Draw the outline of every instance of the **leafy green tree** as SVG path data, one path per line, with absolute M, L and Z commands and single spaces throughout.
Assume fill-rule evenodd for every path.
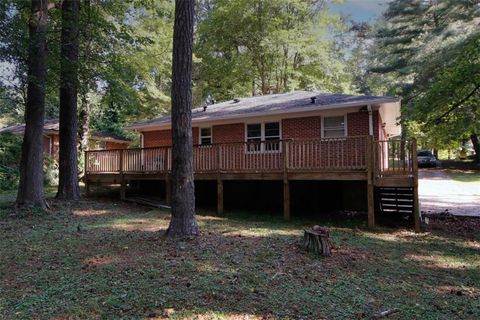
M 459 141 L 469 135 L 474 143 L 478 130 L 478 91 L 478 55 L 480 51 L 478 43 L 478 20 L 480 16 L 480 8 L 477 1 L 461 0 L 428 1 L 414 0 L 396 0 L 391 2 L 384 16 L 384 20 L 376 35 L 374 65 L 371 70 L 395 80 L 390 87 L 390 93 L 402 95 L 404 108 L 404 123 L 411 121 L 417 122 L 421 128 L 420 132 L 427 132 L 431 137 L 432 148 L 451 145 L 453 139 Z
M 286 92 L 291 90 L 315 88 L 325 91 L 345 91 L 346 73 L 340 51 L 336 47 L 331 33 L 340 30 L 341 24 L 339 18 L 327 14 L 324 1 L 276 0 L 271 1 L 257 0 L 214 0 L 203 2 L 197 34 L 195 54 L 197 58 L 195 78 L 197 102 L 210 93 L 218 100 L 223 100 L 238 96 Z
M 19 167 L 18 160 L 21 155 L 21 138 L 11 133 L 1 133 L 0 136 L 0 190 L 11 190 L 16 189 L 18 185 L 19 173 Z

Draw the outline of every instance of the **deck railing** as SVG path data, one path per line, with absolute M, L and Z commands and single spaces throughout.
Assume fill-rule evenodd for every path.
M 367 136 L 323 139 L 297 140 L 280 140 L 214 144 L 210 145 L 194 146 L 193 153 L 193 165 L 195 173 L 231 172 L 278 172 L 346 170 L 367 170 L 368 160 L 368 149 L 373 140 Z M 171 147 L 147 148 L 89 151 L 85 153 L 86 160 L 85 164 L 86 174 L 105 173 L 162 173 L 172 171 Z M 412 171 L 412 147 L 411 142 L 393 141 L 376 141 L 373 148 L 375 156 L 373 161 L 377 176 L 394 173 L 399 174 L 407 174 Z
M 401 140 L 398 139 L 394 140 L 384 140 L 376 141 L 374 145 L 374 165 L 376 177 L 380 177 L 400 175 L 413 175 L 415 170 L 416 154 L 416 143 L 412 140 Z

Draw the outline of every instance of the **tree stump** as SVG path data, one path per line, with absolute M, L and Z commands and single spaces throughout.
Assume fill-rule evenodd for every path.
M 316 254 L 326 256 L 331 256 L 331 243 L 328 228 L 319 226 L 315 226 L 310 229 L 304 229 L 304 233 L 303 248 L 308 251 L 311 251 Z

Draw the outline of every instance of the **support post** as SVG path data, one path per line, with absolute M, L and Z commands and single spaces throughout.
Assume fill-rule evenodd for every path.
M 126 196 L 126 181 L 122 178 L 120 185 L 120 197 L 122 201 L 125 200 Z
M 87 197 L 90 196 L 90 185 L 88 181 L 87 175 L 88 163 L 89 158 L 88 153 L 88 151 L 85 151 L 84 154 L 84 169 L 83 178 L 85 182 L 85 192 Z
M 373 136 L 368 136 L 367 145 L 367 191 L 368 213 L 368 228 L 375 228 L 375 215 L 374 194 L 374 171 L 375 173 L 374 162 L 375 152 Z
M 417 150 L 417 143 L 416 139 L 412 139 L 412 159 L 413 181 L 413 198 L 414 196 L 413 203 L 415 231 L 416 233 L 421 232 L 420 213 L 418 193 L 418 173 Z
M 283 216 L 285 220 L 290 220 L 290 190 L 288 176 L 288 143 L 286 140 L 282 140 L 283 163 Z
M 223 180 L 219 179 L 217 179 L 217 214 L 222 215 L 224 212 L 224 193 Z
M 120 149 L 118 153 L 119 155 L 119 166 L 118 170 L 120 175 L 120 197 L 122 201 L 125 200 L 126 196 L 126 182 L 124 178 L 123 169 L 123 149 Z
M 285 220 L 290 220 L 290 192 L 289 183 L 288 179 L 284 179 L 283 182 L 283 216 Z
M 171 182 L 170 177 L 167 173 L 165 176 L 165 202 L 167 206 L 170 206 L 171 204 Z

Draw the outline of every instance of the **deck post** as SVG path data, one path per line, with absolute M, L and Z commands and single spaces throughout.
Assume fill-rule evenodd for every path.
M 84 154 L 84 174 L 83 178 L 85 182 L 85 193 L 87 197 L 90 195 L 90 185 L 87 178 L 88 160 L 89 159 L 88 155 L 88 151 L 85 151 Z
M 285 220 L 290 220 L 290 190 L 289 183 L 288 179 L 284 179 L 283 182 L 283 216 Z
M 415 231 L 417 233 L 421 232 L 420 213 L 418 193 L 418 173 L 417 150 L 417 143 L 416 139 L 412 139 L 412 159 L 413 181 L 413 203 Z
M 126 196 L 126 182 L 124 178 L 123 171 L 123 149 L 120 149 L 118 153 L 119 158 L 118 163 L 119 168 L 118 169 L 120 177 L 120 197 L 122 201 L 125 200 Z
M 171 204 L 171 182 L 169 174 L 165 174 L 165 202 L 167 206 L 170 206 Z
M 217 214 L 222 215 L 224 212 L 224 192 L 223 179 L 222 181 L 219 177 L 217 180 Z
M 375 150 L 374 145 L 374 141 L 373 136 L 368 136 L 367 139 L 367 192 L 368 214 L 368 228 L 375 228 L 375 216 L 374 195 L 374 170 L 375 172 L 374 164 Z
M 123 178 L 122 176 L 122 179 L 120 183 L 120 197 L 122 201 L 126 199 L 126 182 Z
M 288 143 L 286 140 L 282 140 L 283 163 L 283 216 L 285 220 L 290 220 L 290 189 L 288 177 Z

